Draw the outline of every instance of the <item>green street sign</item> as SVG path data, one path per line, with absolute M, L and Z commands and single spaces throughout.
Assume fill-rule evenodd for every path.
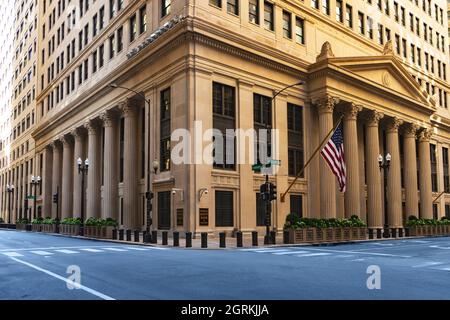
M 281 160 L 271 159 L 269 162 L 270 165 L 276 165 L 280 166 L 281 164 Z
M 31 195 L 29 195 L 25 198 L 31 200 L 35 200 L 35 196 Z

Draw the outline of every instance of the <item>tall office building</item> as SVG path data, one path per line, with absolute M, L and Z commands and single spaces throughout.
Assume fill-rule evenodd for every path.
M 115 218 L 122 227 L 140 229 L 146 226 L 145 192 L 150 189 L 154 192 L 152 229 L 200 232 L 264 230 L 265 212 L 259 189 L 265 177 L 252 171 L 251 164 L 259 160 L 246 155 L 244 163 L 235 163 L 260 137 L 238 135 L 229 146 L 210 148 L 212 137 L 202 131 L 212 128 L 224 133 L 228 129 L 277 129 L 278 139 L 270 141 L 271 150 L 282 163 L 270 180 L 277 185 L 278 200 L 272 202 L 271 227 L 282 230 L 286 215 L 290 212 L 303 216 L 328 218 L 358 215 L 372 228 L 401 228 L 409 215 L 431 218 L 450 214 L 449 164 L 450 128 L 448 66 L 448 19 L 444 0 L 373 0 L 369 1 L 337 0 L 270 1 L 266 0 L 203 0 L 194 2 L 173 0 L 44 0 L 39 3 L 36 124 L 33 134 L 36 156 L 34 174 L 42 177 L 38 206 L 42 216 Z M 335 177 L 321 156 L 314 157 L 302 176 L 294 182 L 294 178 L 340 118 L 343 123 L 347 182 L 345 193 L 339 192 Z M 77 165 L 78 160 L 88 160 L 89 168 L 84 186 Z M 391 155 L 390 170 L 380 170 L 377 156 Z M 189 129 L 190 135 L 183 140 L 185 149 L 181 151 L 177 129 Z M 52 204 L 52 195 L 57 193 L 60 205 Z M 172 152 L 189 162 L 183 163 L 171 156 Z M 302 81 L 304 85 L 295 85 L 274 96 L 287 86 Z M 281 196 L 292 182 L 292 186 L 282 201 Z M 205 161 L 213 155 L 215 162 Z
M 0 217 L 5 221 L 13 219 L 9 214 L 9 207 L 10 203 L 9 198 L 11 195 L 11 205 L 13 200 L 12 197 L 13 193 L 7 191 L 13 183 L 12 180 L 12 173 L 9 169 L 11 161 L 10 155 L 12 135 L 11 124 L 12 109 L 13 73 L 14 44 L 13 40 L 15 7 L 14 1 L 2 1 L 0 4 L 0 29 L 2 32 L 0 35 L 0 44 L 1 48 L 0 53 Z

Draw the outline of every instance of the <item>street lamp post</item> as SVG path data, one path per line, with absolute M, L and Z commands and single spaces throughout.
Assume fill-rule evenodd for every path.
M 35 177 L 34 175 L 32 176 L 31 177 L 31 186 L 34 190 L 33 191 L 33 217 L 34 219 L 37 217 L 36 210 L 36 190 L 39 185 L 40 185 L 41 181 L 41 177 L 39 176 Z
M 151 201 L 153 197 L 153 192 L 151 191 L 150 170 L 150 136 L 151 114 L 150 110 L 151 106 L 150 100 L 146 99 L 145 95 L 141 92 L 138 92 L 132 89 L 126 87 L 120 86 L 115 83 L 111 83 L 108 87 L 115 88 L 119 88 L 127 90 L 134 93 L 144 99 L 144 100 L 148 105 L 148 135 L 147 133 L 148 139 L 148 155 L 147 162 L 148 166 L 147 175 L 147 180 L 146 203 L 146 233 L 144 237 L 144 242 L 149 243 L 151 242 L 150 226 L 152 225 L 152 216 L 151 218 L 152 206 Z M 153 163 L 153 168 L 156 174 L 159 167 L 159 162 L 155 161 Z
M 84 184 L 85 176 L 87 175 L 88 171 L 89 164 L 89 160 L 87 159 L 83 162 L 81 158 L 77 158 L 78 173 L 82 175 L 81 184 L 81 222 L 79 231 L 79 235 L 82 236 L 84 235 L 84 198 L 85 194 L 84 189 Z
M 13 194 L 15 186 L 11 184 L 12 185 L 7 184 L 6 187 L 6 188 L 8 195 L 8 223 L 11 223 L 11 195 Z
M 389 238 L 388 217 L 387 195 L 387 177 L 388 177 L 387 173 L 389 169 L 391 160 L 391 156 L 388 152 L 384 158 L 380 153 L 377 160 L 378 160 L 380 171 L 383 170 L 384 179 L 383 179 L 384 201 L 384 205 L 385 219 L 383 237 L 385 238 Z

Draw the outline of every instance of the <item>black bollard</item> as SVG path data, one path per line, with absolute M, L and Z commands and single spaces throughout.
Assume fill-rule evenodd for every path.
M 186 232 L 186 236 L 185 234 L 186 240 L 186 247 L 192 247 L 192 232 Z
M 174 233 L 173 231 L 173 245 L 174 247 L 178 247 L 179 245 L 179 232 L 175 231 Z
M 131 231 L 132 230 L 128 229 L 126 231 L 126 241 L 131 241 Z
M 151 233 L 151 243 L 156 244 L 157 244 L 157 231 L 155 230 L 154 229 Z
M 395 228 L 391 228 L 391 234 L 392 238 L 396 238 L 397 236 L 397 229 Z
M 258 232 L 256 231 L 252 231 L 252 246 L 258 246 Z
M 289 232 L 288 230 L 284 230 L 283 233 L 283 244 L 289 244 Z
M 409 237 L 409 228 L 405 228 L 405 237 Z
M 271 245 L 272 244 L 276 244 L 276 233 L 275 231 L 271 231 L 270 234 Z
M 151 232 L 144 231 L 143 234 L 143 242 L 146 243 L 151 243 L 152 241 L 151 236 Z
M 398 228 L 398 237 L 403 237 L 403 228 Z
M 207 248 L 207 238 L 208 234 L 206 232 L 202 232 L 201 235 L 201 248 Z
M 139 240 L 140 236 L 140 232 L 139 230 L 135 230 L 134 233 L 134 240 L 135 242 L 139 242 L 140 238 Z
M 375 230 L 371 229 L 368 229 L 369 237 L 369 239 L 373 239 L 374 238 L 374 234 L 373 231 Z
M 124 229 L 120 229 L 119 232 L 119 240 L 124 240 Z
M 382 229 L 377 229 L 377 239 L 381 239 L 382 237 Z
M 168 245 L 168 233 L 167 231 L 163 231 L 162 234 L 162 245 Z
M 219 246 L 221 248 L 225 248 L 226 246 L 226 233 L 224 232 L 220 232 L 219 235 L 219 241 L 220 239 Z
M 117 240 L 117 229 L 113 229 L 112 234 L 112 239 Z
M 239 231 L 236 233 L 237 247 L 241 247 L 243 246 L 243 242 L 242 233 L 243 232 Z

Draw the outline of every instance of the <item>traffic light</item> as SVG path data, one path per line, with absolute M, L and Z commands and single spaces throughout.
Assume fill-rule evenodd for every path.
M 154 193 L 150 191 L 148 191 L 147 193 L 146 191 L 147 209 L 147 224 L 148 226 L 152 225 L 151 210 L 152 212 L 152 201 L 151 201 L 154 195 Z
M 260 195 L 262 200 L 266 200 L 268 199 L 267 195 L 268 191 L 267 184 L 265 183 L 260 185 Z
M 53 203 L 58 203 L 58 193 L 54 193 L 56 194 L 53 194 Z
M 270 201 L 278 199 L 277 198 L 277 189 L 275 184 L 271 183 L 270 182 L 269 189 L 269 199 Z

